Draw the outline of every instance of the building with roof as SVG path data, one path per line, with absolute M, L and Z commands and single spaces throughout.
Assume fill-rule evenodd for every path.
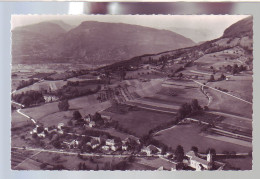
M 115 145 L 115 140 L 113 139 L 107 139 L 106 141 L 106 145 L 111 146 Z
M 146 153 L 149 157 L 150 156 L 153 154 L 160 154 L 161 153 L 161 149 L 153 145 L 149 145 L 149 146 L 142 148 L 141 152 L 142 152 Z
M 95 121 L 90 121 L 89 123 L 89 127 L 92 127 L 90 128 L 95 127 L 96 124 Z
M 211 170 L 213 165 L 212 155 L 211 153 L 207 154 L 207 158 L 206 160 L 199 157 L 193 152 L 195 151 L 189 151 L 186 155 L 188 158 L 188 162 L 189 166 L 197 170 L 197 171 L 206 170 Z

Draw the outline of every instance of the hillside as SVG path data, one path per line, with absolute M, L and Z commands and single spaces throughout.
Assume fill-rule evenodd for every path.
M 175 50 L 166 51 L 158 53 L 139 56 L 133 58 L 125 61 L 119 62 L 105 68 L 111 68 L 115 69 L 119 67 L 125 66 L 126 68 L 130 65 L 151 62 L 162 61 L 166 60 L 169 61 L 173 61 L 176 63 L 186 64 L 195 61 L 199 59 L 207 54 L 212 54 L 218 52 L 222 52 L 226 50 L 231 51 L 229 52 L 236 56 L 240 56 L 240 58 L 244 60 L 247 65 L 249 65 L 249 69 L 252 69 L 252 63 L 253 55 L 252 57 L 253 45 L 252 28 L 253 20 L 252 16 L 249 17 L 235 23 L 229 27 L 225 30 L 223 36 L 217 39 L 201 43 L 195 46 L 184 48 L 182 48 Z M 207 58 L 204 58 L 203 61 L 207 62 Z
M 253 34 L 253 18 L 254 17 L 250 16 L 246 18 L 241 20 L 236 23 L 232 25 L 224 31 L 223 37 L 237 37 L 245 35 L 245 34 L 248 35 L 252 36 Z
M 66 34 L 66 28 L 68 28 L 65 23 L 63 23 L 56 21 L 52 21 L 54 22 L 43 22 L 36 24 L 19 27 L 16 28 L 12 30 L 12 51 L 13 63 L 21 63 L 25 60 L 31 57 L 33 58 L 40 57 L 48 53 L 49 46 L 57 39 L 62 35 Z M 31 61 L 27 62 L 31 64 Z
M 165 50 L 169 50 L 181 48 L 194 45 L 195 43 L 191 40 L 171 31 L 155 29 L 141 26 L 118 23 L 109 23 L 90 21 L 85 21 L 75 28 L 66 33 L 62 32 L 51 37 L 52 41 L 46 41 L 49 39 L 40 39 L 45 35 L 39 35 L 39 38 L 35 40 L 35 34 L 44 33 L 42 29 L 38 27 L 30 28 L 35 33 L 29 34 L 17 34 L 17 30 L 13 31 L 13 41 L 16 41 L 18 36 L 22 37 L 20 41 L 25 41 L 28 39 L 33 38 L 31 41 L 37 41 L 36 45 L 30 45 L 30 48 L 23 50 L 19 55 L 23 56 L 24 60 L 16 59 L 13 62 L 28 63 L 38 63 L 61 62 L 68 62 L 69 59 L 74 62 L 98 64 L 107 64 L 131 58 L 138 55 L 153 53 L 157 53 Z M 16 52 L 18 48 L 24 47 L 23 43 L 15 46 L 14 45 L 13 52 Z M 47 50 L 45 47 L 41 50 L 36 46 L 39 45 L 48 46 Z

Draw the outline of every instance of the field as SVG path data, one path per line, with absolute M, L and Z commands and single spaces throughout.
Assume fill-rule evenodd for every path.
M 224 53 L 224 51 L 219 51 L 221 52 L 218 52 L 207 54 L 197 60 L 196 59 L 196 64 L 201 65 L 201 67 L 208 68 L 209 70 L 210 66 L 212 66 L 217 69 L 220 67 L 222 67 L 224 64 L 225 66 L 229 65 L 233 66 L 233 64 L 241 64 L 236 60 L 234 60 L 240 56 L 238 54 Z
M 187 125 L 179 125 L 169 130 L 164 131 L 158 134 L 155 138 L 163 142 L 174 149 L 179 145 L 183 146 L 185 152 L 191 151 L 190 150 L 192 146 L 197 146 L 199 150 L 199 152 L 204 152 L 209 148 L 213 148 L 215 149 L 217 153 L 221 153 L 224 151 L 249 152 L 252 148 L 239 145 L 221 140 L 216 140 L 208 137 L 203 133 L 201 133 L 201 128 L 199 125 L 195 124 L 189 124 Z
M 33 158 L 38 160 L 44 163 L 47 163 L 51 165 L 62 165 L 68 170 L 78 170 L 78 167 L 79 163 L 85 163 L 85 166 L 86 164 L 88 170 L 96 170 L 97 168 L 102 169 L 104 168 L 106 163 L 113 165 L 123 160 L 123 158 L 112 157 L 93 157 L 92 156 L 93 160 L 90 160 L 90 157 L 88 157 L 84 156 L 84 159 L 79 159 L 77 156 L 77 154 L 73 155 L 62 154 L 58 154 L 46 152 L 41 152 L 41 153 L 33 157 Z
M 253 94 L 253 79 L 252 75 L 243 73 L 235 76 L 232 76 L 229 81 L 222 81 L 212 82 L 208 83 L 208 86 L 210 86 L 214 88 L 217 87 L 219 87 L 223 89 L 227 89 L 229 92 L 229 93 L 233 95 L 241 98 L 250 102 L 252 102 Z
M 246 116 L 244 117 L 252 118 L 253 111 L 252 110 L 252 105 L 245 102 L 232 97 L 212 89 L 207 89 L 207 90 L 212 97 L 212 101 L 209 106 L 210 110 L 215 110 L 227 113 L 234 114 L 241 116 Z M 234 104 L 236 105 L 233 105 Z
M 113 118 L 111 119 L 118 121 L 121 126 L 133 132 L 138 136 L 140 137 L 144 135 L 148 134 L 149 130 L 150 130 L 160 125 L 171 121 L 175 119 L 173 114 L 169 114 L 158 112 L 147 110 L 141 109 L 137 111 L 130 111 L 126 114 L 119 114 L 108 112 L 103 112 L 104 114 L 109 115 Z
M 13 150 L 11 152 L 11 168 L 14 170 L 18 170 L 29 169 L 31 170 L 40 169 L 39 167 L 40 163 L 37 162 L 28 158 L 32 157 L 32 156 L 38 152 L 31 151 Z M 26 163 L 25 161 L 26 159 Z
M 20 111 L 37 120 L 38 120 L 48 126 L 57 124 L 60 122 L 67 122 L 70 117 L 72 117 L 72 112 L 75 110 L 79 110 L 83 117 L 84 116 L 88 114 L 93 114 L 98 111 L 102 111 L 110 106 L 110 102 L 109 101 L 101 103 L 100 104 L 98 100 L 96 100 L 96 95 L 88 95 L 90 96 L 85 96 L 69 100 L 70 110 L 68 111 L 63 112 L 59 111 L 58 106 L 58 102 L 54 102 L 45 104 L 40 106 L 23 109 Z M 19 116 L 17 116 L 15 111 L 14 114 L 14 118 L 15 122 L 19 120 Z
M 16 111 L 12 111 L 11 115 L 12 117 L 11 124 L 12 128 L 18 127 L 22 127 L 22 126 L 27 124 L 31 122 L 30 121 L 28 117 L 27 119 L 26 117 L 21 115 Z
M 250 157 L 245 157 L 247 158 L 242 158 L 228 159 L 224 159 L 220 161 L 226 163 L 227 169 L 228 170 L 236 169 L 243 170 L 252 170 L 252 158 Z

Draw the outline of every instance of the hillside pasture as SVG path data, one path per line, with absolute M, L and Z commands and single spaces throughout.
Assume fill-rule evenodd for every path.
M 238 64 L 240 63 L 236 60 L 235 59 L 239 58 L 239 54 L 227 53 L 223 51 L 219 51 L 221 52 L 210 53 L 212 54 L 207 54 L 203 56 L 197 60 L 196 60 L 195 64 L 204 68 L 210 69 L 211 66 L 216 69 L 218 69 L 224 65 L 226 66 L 229 65 L 233 66 L 234 64 Z
M 161 141 L 170 147 L 174 149 L 179 145 L 183 146 L 185 152 L 186 152 L 190 151 L 192 146 L 197 146 L 199 150 L 199 152 L 205 152 L 209 148 L 213 148 L 215 149 L 217 153 L 221 153 L 225 151 L 248 152 L 253 149 L 251 147 L 247 147 L 229 142 L 224 141 L 222 140 L 218 140 L 207 137 L 208 136 L 201 132 L 202 127 L 197 124 L 188 124 L 184 125 L 178 125 L 173 128 L 172 129 L 163 131 L 156 135 L 155 138 L 156 139 Z

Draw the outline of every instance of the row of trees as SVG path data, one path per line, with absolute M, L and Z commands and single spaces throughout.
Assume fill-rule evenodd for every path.
M 246 66 L 243 66 L 242 63 L 239 67 L 237 64 L 232 65 L 234 66 L 228 65 L 223 68 L 228 72 L 232 73 L 233 74 L 237 74 L 243 71 L 246 71 L 247 70 Z

